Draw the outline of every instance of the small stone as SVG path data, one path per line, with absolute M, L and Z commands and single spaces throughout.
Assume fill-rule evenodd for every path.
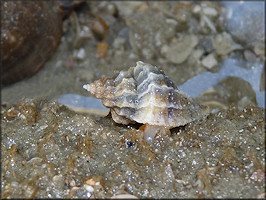
M 204 52 L 204 50 L 202 49 L 196 49 L 192 52 L 192 56 L 193 55 L 196 60 L 197 58 L 197 60 L 201 58 Z
M 136 11 L 144 2 L 138 1 L 114 1 L 114 2 L 116 5 L 118 9 L 119 13 L 122 16 L 126 19 Z
M 196 14 L 200 13 L 201 9 L 202 8 L 198 5 L 195 5 L 192 11 L 192 12 Z
M 86 184 L 85 183 L 84 187 L 89 193 L 93 193 L 94 191 L 94 190 L 93 186 Z
M 137 11 L 144 12 L 148 10 L 149 9 L 149 5 L 145 2 L 144 2 L 138 7 Z
M 209 16 L 217 16 L 218 12 L 217 13 L 216 9 L 209 7 L 205 7 L 201 10 L 203 10 L 203 13 Z
M 90 179 L 86 181 L 86 184 L 94 186 L 96 182 L 94 181 L 96 180 Z
M 109 44 L 106 42 L 99 42 L 98 44 L 97 42 L 96 53 L 97 51 L 97 56 L 98 58 L 102 58 L 106 55 L 109 48 Z
M 238 49 L 242 49 L 244 48 L 240 45 L 234 42 L 230 34 L 223 32 L 223 33 L 216 35 L 213 40 L 213 46 L 216 51 L 217 54 L 220 55 L 226 55 L 231 52 Z
M 86 54 L 84 48 L 80 48 L 79 50 L 74 50 L 74 56 L 76 59 L 83 60 L 85 58 Z
M 92 23 L 92 29 L 91 29 L 95 37 L 99 40 L 103 40 L 106 35 L 108 31 L 109 27 L 106 23 L 101 17 L 97 17 L 97 19 L 93 20 Z
M 88 192 L 87 194 L 87 198 L 93 197 L 92 196 L 93 194 Z
M 120 49 L 118 50 L 124 49 L 124 47 L 126 40 L 123 38 L 119 37 L 114 40 L 113 44 L 112 44 L 115 49 Z
M 252 180 L 256 182 L 263 182 L 265 179 L 265 174 L 261 169 L 257 169 L 257 170 L 253 172 L 250 178 Z
M 170 164 L 168 164 L 165 169 L 165 172 L 167 176 L 167 180 L 171 181 L 175 180 L 175 177 Z
M 210 54 L 206 56 L 206 57 L 202 59 L 202 62 L 203 66 L 209 69 L 210 69 L 217 65 L 218 63 L 213 53 Z
M 76 194 L 78 197 L 82 197 L 85 196 L 86 193 L 84 189 L 78 189 L 77 191 L 76 189 Z
M 168 46 L 169 45 L 164 45 L 161 50 L 161 52 L 167 59 L 173 63 L 178 64 L 183 63 L 189 56 L 194 48 L 198 43 L 198 37 L 194 35 L 186 35 L 184 36 L 178 40 L 171 41 L 173 42 Z
M 107 7 L 108 14 L 114 16 L 117 11 L 117 9 L 115 5 L 113 4 L 108 4 Z
M 52 184 L 58 189 L 62 189 L 64 186 L 65 181 L 63 175 L 57 175 L 53 177 L 53 180 Z
M 31 186 L 28 186 L 27 189 L 26 189 L 24 194 L 26 198 L 32 198 L 32 196 L 35 190 L 35 188 Z
M 73 187 L 76 185 L 75 180 L 73 178 L 70 182 L 70 186 Z
M 254 51 L 256 55 L 261 56 L 265 55 L 265 46 L 263 40 L 261 43 L 257 43 L 254 48 Z
M 19 183 L 15 181 L 11 182 L 11 187 L 14 189 L 18 189 L 19 187 Z
M 256 55 L 251 51 L 247 49 L 247 50 L 244 51 L 244 55 L 246 60 L 250 62 L 255 62 L 257 59 Z

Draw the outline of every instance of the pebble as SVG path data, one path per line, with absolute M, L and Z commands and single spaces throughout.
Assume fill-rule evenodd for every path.
M 19 183 L 15 181 L 11 182 L 11 187 L 14 189 L 18 189 L 19 187 Z
M 242 49 L 244 48 L 240 45 L 234 42 L 231 36 L 231 35 L 226 32 L 224 32 L 215 36 L 212 42 L 213 44 L 214 49 L 215 49 L 217 54 L 220 55 L 226 55 L 233 51 L 237 49 Z
M 73 187 L 76 185 L 75 180 L 73 178 L 70 182 L 70 186 Z
M 204 53 L 204 50 L 202 49 L 196 49 L 192 52 L 192 56 L 193 55 L 196 60 L 197 58 L 197 60 L 201 58 Z
M 52 184 L 58 189 L 63 189 L 64 185 L 64 179 L 63 175 L 59 174 L 61 175 L 57 175 L 53 177 L 53 181 Z
M 259 43 L 261 42 L 259 42 L 254 45 L 254 50 L 255 54 L 260 56 L 260 55 L 264 56 L 265 54 L 265 46 L 264 42 Z
M 174 181 L 175 179 L 175 177 L 170 164 L 168 164 L 165 169 L 165 172 L 167 176 L 167 180 L 170 181 Z
M 126 40 L 125 39 L 121 37 L 117 37 L 114 41 L 112 45 L 113 45 L 113 49 L 114 48 L 117 50 L 125 49 L 124 48 Z
M 185 35 L 184 37 L 179 39 L 180 40 L 175 40 L 168 46 L 169 45 L 164 45 L 162 48 L 161 53 L 171 62 L 177 64 L 183 63 L 189 56 L 194 48 L 198 43 L 199 41 L 197 36 L 193 35 Z
M 253 172 L 250 178 L 252 180 L 256 182 L 263 182 L 265 179 L 265 174 L 261 169 L 257 169 L 257 170 Z
M 244 51 L 244 55 L 246 60 L 250 62 L 256 62 L 257 60 L 256 55 L 250 50 L 248 49 Z
M 201 6 L 197 5 L 195 5 L 192 11 L 192 12 L 196 14 L 200 13 L 201 9 Z
M 204 7 L 202 10 L 204 14 L 208 15 L 209 16 L 217 16 L 218 12 L 217 13 L 216 9 L 209 7 Z
M 202 65 L 207 68 L 210 69 L 217 65 L 218 63 L 213 53 L 212 53 L 208 55 L 202 59 Z
M 86 54 L 84 48 L 80 48 L 79 50 L 74 50 L 74 56 L 76 59 L 83 60 L 85 58 Z
M 106 55 L 109 48 L 109 44 L 106 42 L 99 42 L 98 44 L 97 42 L 96 50 L 97 56 L 98 58 L 102 58 Z
M 84 187 L 87 192 L 86 195 L 89 199 L 94 193 L 94 187 L 91 185 L 85 184 Z
M 92 193 L 94 190 L 93 186 L 85 184 L 87 185 L 84 186 L 87 191 Z
M 116 1 L 113 3 L 115 3 L 118 9 L 119 13 L 122 16 L 126 19 L 136 11 L 144 2 L 138 1 Z
M 83 189 L 79 189 L 77 190 L 76 191 L 76 195 L 79 197 L 85 196 L 85 190 Z
M 35 188 L 32 186 L 28 186 L 25 191 L 24 196 L 27 198 L 32 198 L 33 193 L 34 195 Z

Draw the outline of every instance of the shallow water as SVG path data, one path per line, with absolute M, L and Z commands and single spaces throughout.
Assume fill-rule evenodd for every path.
M 231 59 L 226 59 L 222 62 L 222 66 L 218 73 L 205 72 L 205 73 L 199 75 L 192 78 L 179 87 L 179 89 L 186 93 L 193 98 L 198 96 L 202 92 L 216 85 L 218 81 L 230 76 L 238 77 L 250 83 L 252 87 L 256 94 L 256 97 L 259 107 L 265 107 L 265 91 L 260 91 L 260 77 L 263 72 L 263 68 L 264 64 L 262 63 L 249 63 L 242 60 Z

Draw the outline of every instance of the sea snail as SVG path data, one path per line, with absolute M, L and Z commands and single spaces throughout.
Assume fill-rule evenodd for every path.
M 144 136 L 148 141 L 152 141 L 155 135 L 161 127 L 169 129 L 187 124 L 188 123 L 202 117 L 206 114 L 206 108 L 202 105 L 196 103 L 184 93 L 178 90 L 174 82 L 170 80 L 168 76 L 165 75 L 163 71 L 152 65 L 138 60 L 136 67 L 131 67 L 126 71 L 122 71 L 118 74 L 110 78 L 106 77 L 100 79 L 90 84 L 85 85 L 82 87 L 97 97 L 96 98 L 101 99 L 104 106 L 110 109 L 113 120 L 117 123 L 126 124 L 138 122 L 146 125 L 144 131 Z

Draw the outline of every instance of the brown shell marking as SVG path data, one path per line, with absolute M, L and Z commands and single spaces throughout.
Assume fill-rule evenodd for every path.
M 137 122 L 151 125 L 162 126 L 170 128 L 181 126 L 202 117 L 206 114 L 205 107 L 196 103 L 185 94 L 178 90 L 176 86 L 162 70 L 160 70 L 155 66 L 139 61 L 138 60 L 136 67 L 130 67 L 128 71 L 123 71 L 111 78 L 102 78 L 90 84 L 85 85 L 82 87 L 96 96 L 96 98 L 101 99 L 104 106 L 110 108 L 113 120 L 117 123 L 125 124 Z

